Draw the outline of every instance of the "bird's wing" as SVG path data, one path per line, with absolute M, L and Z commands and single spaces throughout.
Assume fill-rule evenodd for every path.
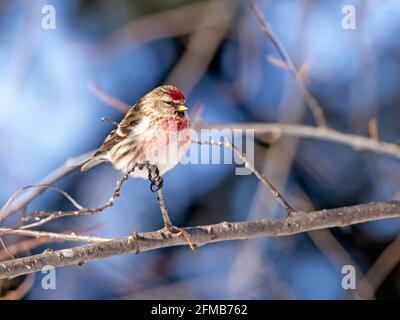
M 119 124 L 117 128 L 111 131 L 109 135 L 105 138 L 104 142 L 94 155 L 94 157 L 99 156 L 106 153 L 112 149 L 116 145 L 120 142 L 124 140 L 130 133 L 132 129 L 141 122 L 143 115 L 139 112 L 137 108 L 132 107 L 128 112 L 124 118 Z

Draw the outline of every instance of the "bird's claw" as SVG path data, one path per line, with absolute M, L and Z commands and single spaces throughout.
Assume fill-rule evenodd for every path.
M 150 187 L 150 189 L 153 193 L 158 191 L 159 190 L 163 187 L 163 180 L 160 174 L 159 170 L 157 166 L 149 166 L 148 169 L 148 178 L 151 182 Z M 153 172 L 153 168 L 154 170 L 154 175 Z
M 175 235 L 179 237 L 184 237 L 193 252 L 195 249 L 195 245 L 191 240 L 190 234 L 188 232 L 181 228 L 173 226 L 174 225 L 165 225 L 164 228 L 167 233 L 170 233 Z
M 158 191 L 159 190 L 163 187 L 163 181 L 162 177 L 159 176 L 154 179 L 151 179 L 150 189 L 153 193 Z

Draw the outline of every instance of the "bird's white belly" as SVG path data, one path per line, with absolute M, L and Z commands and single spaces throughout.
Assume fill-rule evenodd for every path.
M 185 154 L 191 142 L 191 137 L 187 134 L 186 136 L 175 139 L 172 143 L 163 135 L 153 135 L 149 137 L 144 137 L 138 138 L 137 136 L 122 143 L 114 147 L 109 154 L 111 162 L 113 163 L 115 168 L 125 173 L 129 172 L 136 164 L 142 164 L 148 162 L 157 167 L 161 176 L 174 167 L 175 167 Z M 140 170 L 137 166 L 134 171 L 130 173 L 130 176 L 136 178 L 148 179 L 148 169 L 144 168 Z M 121 156 L 122 153 L 126 156 Z

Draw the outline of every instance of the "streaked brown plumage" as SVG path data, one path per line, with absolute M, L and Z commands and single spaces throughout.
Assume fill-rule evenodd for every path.
M 185 153 L 190 143 L 190 123 L 186 114 L 185 97 L 177 87 L 165 85 L 156 88 L 141 98 L 128 112 L 117 128 L 111 131 L 95 154 L 82 165 L 81 170 L 85 171 L 105 161 L 111 162 L 116 169 L 127 173 L 137 163 L 148 161 L 153 165 L 157 165 L 161 176 L 176 165 Z M 147 172 L 135 171 L 130 176 L 142 178 L 148 178 Z M 176 146 L 175 150 L 170 151 L 175 145 L 176 138 Z M 162 161 L 166 157 L 168 161 Z

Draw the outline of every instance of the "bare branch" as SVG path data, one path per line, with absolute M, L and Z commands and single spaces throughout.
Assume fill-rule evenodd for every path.
M 13 256 L 18 253 L 31 251 L 33 249 L 45 244 L 53 242 L 58 242 L 50 239 L 40 238 L 32 238 L 34 239 L 29 239 L 18 242 L 12 244 L 7 246 L 9 252 L 8 254 L 5 250 L 1 251 L 0 252 L 0 261 L 8 259 L 10 255 L 9 254 L 10 252 Z
M 59 218 L 70 216 L 78 217 L 81 216 L 94 215 L 98 213 L 102 212 L 106 209 L 113 206 L 115 201 L 121 194 L 121 189 L 123 184 L 128 178 L 130 174 L 126 174 L 118 180 L 115 186 L 113 194 L 108 201 L 99 207 L 95 208 L 86 208 L 74 206 L 78 209 L 77 210 L 69 211 L 56 211 L 52 212 L 40 211 L 33 212 L 31 216 L 26 218 L 34 219 L 37 221 L 30 224 L 24 225 L 19 227 L 20 230 L 25 229 L 29 229 L 40 226 L 44 224 Z M 76 203 L 75 201 L 72 203 Z
M 215 28 L 225 23 L 225 19 L 221 18 L 221 15 L 212 14 L 212 19 L 204 19 L 208 6 L 214 2 L 218 2 L 220 0 L 199 1 L 185 5 L 176 8 L 150 14 L 134 19 L 124 26 L 112 33 L 100 42 L 89 46 L 89 53 L 91 58 L 95 59 L 108 56 L 122 45 L 130 44 L 135 47 L 140 47 L 150 42 L 165 38 L 175 37 L 189 34 L 199 29 Z
M 114 108 L 122 113 L 127 113 L 130 108 L 128 104 L 117 98 L 108 94 L 103 90 L 102 90 L 96 82 L 93 81 L 89 83 L 88 87 L 91 92 L 101 101 L 105 104 L 109 106 Z
M 54 183 L 70 173 L 85 160 L 91 156 L 95 152 L 90 150 L 90 152 L 83 154 L 67 160 L 64 164 L 52 172 L 43 179 L 38 185 L 53 185 Z M 35 198 L 47 189 L 46 187 L 38 187 L 30 190 L 7 207 L 7 209 L 2 212 L 1 215 L 2 221 L 11 214 L 24 208 Z
M 373 299 L 373 294 L 379 287 L 387 277 L 400 261 L 400 236 L 396 236 L 398 237 L 388 246 L 385 249 L 370 269 L 362 280 L 356 291 L 352 293 L 351 297 L 359 299 Z M 372 290 L 368 287 L 372 286 Z
M 46 188 L 51 189 L 57 192 L 62 194 L 65 198 L 69 200 L 73 206 L 74 206 L 79 210 L 83 209 L 83 207 L 69 194 L 63 190 L 59 188 L 52 185 L 44 184 L 39 184 L 37 185 L 29 185 L 22 188 L 18 190 L 8 199 L 6 203 L 0 210 L 0 223 L 3 221 L 7 211 L 8 206 L 10 205 L 17 196 L 26 190 L 34 188 Z
M 59 241 L 66 241 L 89 242 L 104 242 L 112 239 L 91 236 L 77 235 L 76 233 L 72 232 L 68 234 L 47 232 L 30 230 L 13 229 L 9 228 L 0 228 L 0 236 L 8 235 L 14 235 L 31 237 L 39 239 L 47 239 Z
M 160 208 L 162 215 L 163 221 L 165 226 L 172 226 L 172 224 L 169 215 L 168 209 L 166 205 L 163 193 L 162 188 L 159 188 L 157 191 L 157 199 L 159 203 Z
M 0 297 L 0 300 L 19 300 L 23 298 L 30 290 L 34 284 L 35 274 L 29 274 L 17 288 L 6 293 L 4 296 Z
M 369 120 L 368 125 L 370 137 L 376 140 L 379 140 L 379 130 L 378 123 L 376 117 L 373 118 Z
M 294 75 L 297 86 L 304 98 L 313 115 L 316 122 L 320 127 L 326 127 L 326 120 L 325 120 L 322 108 L 314 97 L 310 92 L 304 82 L 303 78 L 295 66 L 290 56 L 285 48 L 276 35 L 275 35 L 260 9 L 256 6 L 254 2 L 250 2 L 250 6 L 260 24 L 263 31 L 277 50 L 281 58 L 293 75 Z
M 286 236 L 309 231 L 335 227 L 341 227 L 363 222 L 400 217 L 400 201 L 389 201 L 364 204 L 348 207 L 310 212 L 297 212 L 285 218 L 273 220 L 266 219 L 250 222 L 237 222 L 233 223 L 225 222 L 212 225 L 184 228 L 194 245 L 200 246 L 210 243 L 223 241 L 255 238 L 269 236 Z M 185 238 L 173 233 L 165 233 L 165 229 L 153 232 L 137 233 L 133 236 L 61 250 L 45 252 L 37 255 L 7 261 L 0 263 L 0 279 L 9 278 L 40 271 L 43 266 L 48 265 L 55 267 L 61 267 L 109 257 L 142 252 L 162 248 L 189 244 Z
M 102 212 L 108 208 L 113 206 L 117 198 L 121 196 L 121 189 L 124 182 L 126 182 L 129 177 L 129 174 L 137 169 L 141 170 L 146 169 L 151 173 L 153 169 L 148 167 L 150 163 L 144 162 L 146 163 L 136 163 L 132 169 L 127 173 L 120 178 L 116 183 L 113 194 L 109 199 L 109 200 L 99 207 L 93 208 L 87 208 L 83 207 L 76 202 L 69 194 L 62 190 L 58 188 L 52 187 L 59 192 L 60 192 L 69 199 L 71 203 L 75 206 L 77 210 L 69 211 L 55 211 L 49 212 L 41 210 L 33 212 L 32 215 L 26 217 L 24 220 L 25 221 L 29 219 L 33 219 L 37 221 L 26 225 L 23 225 L 18 228 L 20 230 L 31 229 L 37 227 L 54 220 L 64 217 L 71 216 L 78 217 L 83 216 L 94 215 Z M 166 212 L 161 208 L 164 217 Z M 152 183 L 151 187 L 153 187 L 153 180 L 150 180 Z M 11 200 L 10 200 L 5 204 L 8 205 Z M 165 204 L 162 198 L 165 208 L 166 208 Z M 160 184 L 162 185 L 162 178 Z M 160 201 L 160 206 L 162 204 Z M 12 199 L 13 197 L 9 198 Z
M 8 248 L 1 237 L 0 238 L 0 242 L 1 248 L 2 246 L 4 251 L 11 259 L 15 259 L 14 255 L 10 252 Z
M 371 138 L 358 135 L 343 133 L 336 130 L 327 128 L 292 124 L 268 123 L 232 123 L 230 124 L 209 124 L 204 128 L 213 129 L 233 128 L 245 130 L 248 129 L 253 129 L 256 135 L 265 134 L 273 134 L 277 136 L 281 135 L 324 140 L 347 145 L 356 150 L 362 150 L 389 155 L 400 159 L 400 147 L 398 144 L 380 141 Z
M 230 26 L 230 23 L 241 1 L 233 0 L 218 0 L 208 2 L 204 8 L 199 25 L 210 25 L 215 21 L 219 21 L 219 25 L 211 28 L 197 28 L 189 37 L 186 49 L 166 79 L 165 83 L 172 83 L 185 90 L 185 92 L 190 92 L 197 84 L 206 70 L 225 35 Z M 224 16 L 219 13 L 224 11 Z
M 226 147 L 232 149 L 235 153 L 249 170 L 251 170 L 254 175 L 270 190 L 272 194 L 287 212 L 289 216 L 290 215 L 295 212 L 294 210 L 284 198 L 281 194 L 265 176 L 254 167 L 254 166 L 239 149 L 235 147 L 233 143 L 226 138 L 224 142 L 216 141 L 210 140 L 212 141 L 192 141 L 195 143 L 200 144 L 206 144 L 213 145 L 221 147 Z

